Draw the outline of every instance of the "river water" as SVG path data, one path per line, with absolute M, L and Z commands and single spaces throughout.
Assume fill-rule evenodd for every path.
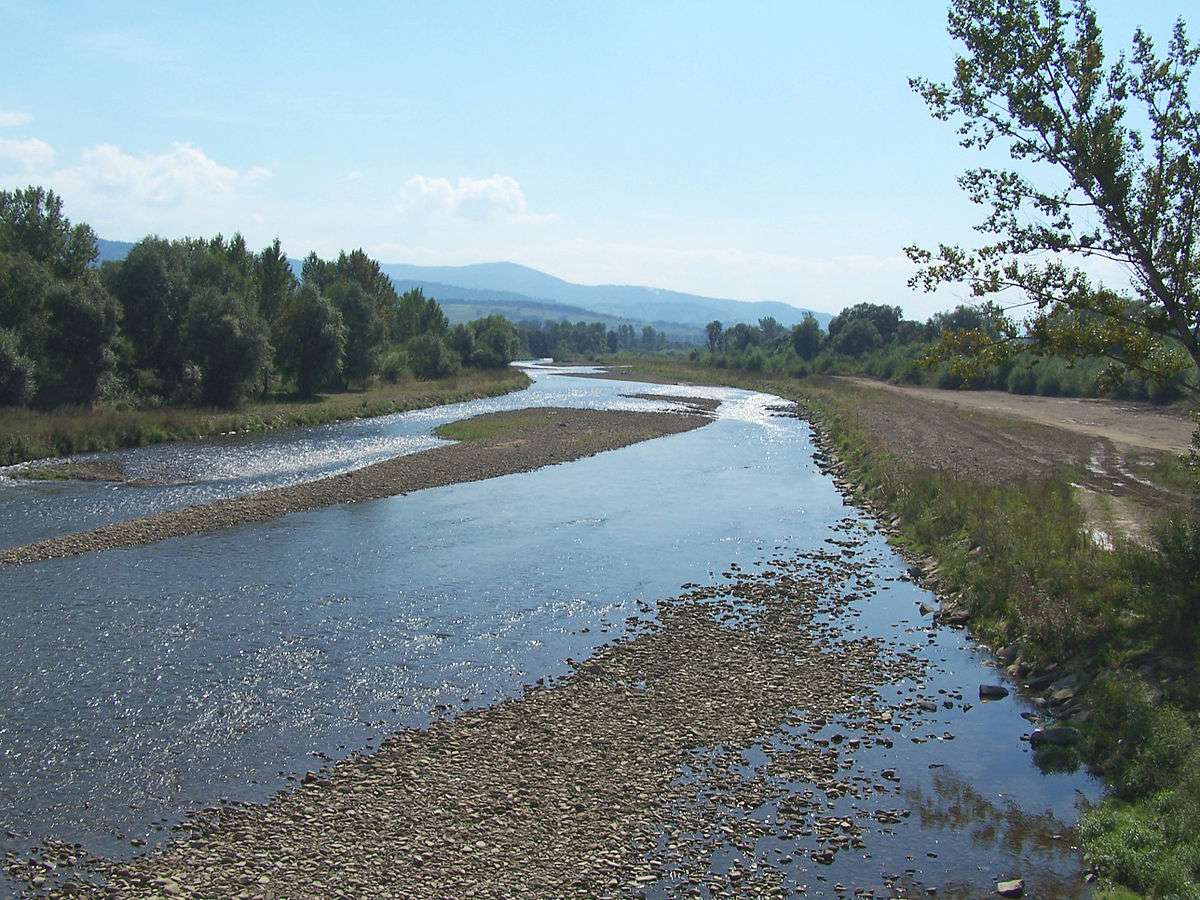
M 128 856 L 134 841 L 162 841 L 185 812 L 229 800 L 262 800 L 324 761 L 373 746 L 394 730 L 521 693 L 522 686 L 567 674 L 569 663 L 624 632 L 626 617 L 648 612 L 687 582 L 710 583 L 734 562 L 749 570 L 765 551 L 819 551 L 839 521 L 856 514 L 816 465 L 807 424 L 771 413 L 779 399 L 735 389 L 661 386 L 582 378 L 533 369 L 533 387 L 504 397 L 316 428 L 112 453 L 132 473 L 158 485 L 0 482 L 0 543 L 8 546 L 149 512 L 326 475 L 435 445 L 434 425 L 483 412 L 532 406 L 651 409 L 670 405 L 623 397 L 629 393 L 692 394 L 722 400 L 715 423 L 703 428 L 542 470 L 306 513 L 216 533 L 0 571 L 7 625 L 0 637 L 0 826 L 6 850 L 24 852 L 48 837 L 79 843 L 92 852 Z M 1031 727 L 1019 714 L 1030 709 L 1014 695 L 1004 701 L 942 710 L 932 716 L 932 738 L 859 753 L 857 767 L 897 769 L 899 795 L 915 813 L 821 871 L 828 883 L 877 886 L 883 873 L 899 874 L 914 889 L 937 885 L 942 896 L 989 894 L 998 878 L 1023 877 L 1035 895 L 1079 894 L 1081 879 L 1068 828 L 1100 787 L 1084 774 L 1041 774 L 1020 737 Z M 867 523 L 860 553 L 870 559 L 877 590 L 855 604 L 855 631 L 919 649 L 933 667 L 924 689 L 971 694 L 996 675 L 960 632 L 927 628 L 915 605 L 929 594 L 903 579 L 904 564 Z M 912 685 L 880 685 L 885 697 L 904 696 Z

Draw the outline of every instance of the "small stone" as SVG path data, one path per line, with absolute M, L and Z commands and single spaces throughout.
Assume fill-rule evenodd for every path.
M 999 895 L 1007 897 L 1021 897 L 1024 893 L 1024 884 L 1022 879 L 1015 879 L 997 883 L 996 891 Z
M 979 697 L 983 700 L 992 700 L 1001 699 L 1008 696 L 1009 690 L 1005 687 L 1001 685 L 989 684 L 981 684 L 979 687 Z

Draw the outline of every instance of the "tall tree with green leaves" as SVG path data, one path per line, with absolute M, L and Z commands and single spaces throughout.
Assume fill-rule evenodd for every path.
M 791 331 L 791 338 L 794 351 L 800 358 L 806 361 L 812 360 L 821 349 L 824 337 L 818 320 L 810 313 L 806 313 L 801 322 L 794 326 Z
M 82 277 L 97 256 L 96 237 L 90 226 L 82 223 L 74 224 L 63 215 L 62 199 L 52 191 L 39 187 L 31 186 L 21 190 L 0 192 L 0 252 L 24 253 L 45 267 L 56 277 L 71 280 Z
M 343 280 L 332 286 L 327 293 L 329 298 L 340 314 L 345 334 L 345 346 L 343 358 L 342 376 L 347 382 L 354 381 L 365 383 L 373 372 L 376 353 L 384 334 L 383 324 L 375 299 L 366 292 L 357 281 Z
M 189 360 L 198 365 L 203 374 L 200 389 L 203 402 L 216 406 L 230 406 L 240 401 L 257 385 L 263 371 L 270 365 L 271 351 L 267 328 L 248 299 L 207 286 L 192 298 L 183 323 L 183 341 Z
M 279 239 L 275 238 L 272 244 L 262 250 L 255 258 L 254 278 L 257 303 L 260 315 L 268 325 L 273 325 L 278 318 L 287 299 L 296 288 L 297 281 Z
M 341 315 L 331 302 L 310 283 L 306 283 L 288 302 L 284 309 L 278 331 L 278 363 L 281 370 L 295 379 L 298 392 L 302 397 L 311 398 L 323 386 L 340 376 L 346 341 Z
M 1196 247 L 1200 210 L 1200 117 L 1188 96 L 1200 51 L 1188 38 L 1181 19 L 1162 53 L 1146 33 L 1136 31 L 1129 52 L 1107 60 L 1096 15 L 1088 0 L 951 0 L 948 32 L 963 46 L 948 84 L 917 78 L 910 82 L 937 119 L 956 123 L 961 146 L 983 152 L 999 144 L 1013 161 L 1010 167 L 981 167 L 967 171 L 958 181 L 971 200 L 987 211 L 978 229 L 989 241 L 976 250 L 946 243 L 933 250 L 912 246 L 905 251 L 920 268 L 910 284 L 929 290 L 965 283 L 980 300 L 1011 292 L 1017 297 L 1007 308 L 1027 310 L 1024 323 L 1008 322 L 997 336 L 975 328 L 943 333 L 939 355 L 964 370 L 999 362 L 1021 350 L 1072 357 L 1101 356 L 1111 360 L 1109 376 L 1114 381 L 1130 370 L 1166 380 L 1200 362 L 1200 257 Z M 1083 267 L 1095 259 L 1116 263 L 1129 284 L 1098 284 Z

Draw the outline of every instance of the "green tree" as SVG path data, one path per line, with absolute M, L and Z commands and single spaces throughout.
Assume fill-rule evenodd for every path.
M 296 288 L 297 282 L 289 261 L 282 249 L 280 241 L 277 237 L 271 245 L 261 251 L 255 259 L 255 280 L 257 304 L 260 315 L 267 324 L 273 326 L 280 314 L 288 298 Z
M 399 297 L 392 325 L 392 339 L 402 343 L 418 335 L 425 334 L 445 335 L 449 329 L 448 320 L 437 301 L 433 297 L 426 298 L 421 288 L 417 287 L 407 291 Z
M 936 119 L 956 122 L 961 145 L 982 152 L 1000 143 L 1017 165 L 1011 168 L 981 167 L 967 171 L 958 181 L 971 200 L 988 211 L 978 230 L 992 240 L 978 251 L 942 243 L 935 252 L 912 245 L 905 252 L 921 267 L 911 283 L 928 290 L 965 282 L 978 298 L 1014 291 L 1018 299 L 1010 306 L 1030 311 L 1023 328 L 1011 322 L 997 338 L 975 330 L 943 334 L 939 355 L 967 368 L 990 365 L 1022 350 L 1072 357 L 1103 356 L 1111 360 L 1109 380 L 1114 382 L 1130 370 L 1166 379 L 1200 362 L 1200 263 L 1196 250 L 1197 212 L 1200 207 L 1200 117 L 1188 98 L 1200 50 L 1187 39 L 1184 22 L 1179 19 L 1164 54 L 1141 29 L 1135 33 L 1129 55 L 1106 61 L 1096 14 L 1087 0 L 1065 7 L 1061 0 L 952 0 L 948 33 L 963 45 L 951 83 L 939 83 L 920 78 L 911 81 Z M 1097 285 L 1080 268 L 1089 258 L 1116 262 L 1131 276 L 1128 288 Z
M 760 346 L 762 342 L 762 334 L 757 327 L 744 323 L 737 323 L 725 331 L 724 338 L 724 347 L 734 353 L 742 353 L 749 349 Z
M 762 333 L 764 344 L 771 346 L 782 342 L 788 334 L 787 329 L 773 317 L 759 317 L 758 324 L 758 329 Z
M 46 268 L 40 265 L 27 253 L 0 251 L 0 327 L 20 331 L 38 322 L 44 313 L 45 296 L 55 281 Z
M 494 314 L 473 323 L 473 329 L 475 333 L 475 348 L 469 360 L 478 367 L 496 369 L 505 367 L 516 358 L 520 342 L 516 331 L 510 322 L 501 315 Z
M 854 357 L 859 357 L 877 348 L 883 344 L 883 340 L 874 322 L 869 318 L 864 317 L 851 319 L 838 333 L 832 341 L 835 351 Z
M 792 345 L 795 352 L 801 359 L 808 361 L 812 360 L 820 350 L 823 342 L 823 334 L 818 320 L 811 313 L 806 313 L 801 322 L 793 327 L 791 334 Z
M 87 224 L 73 225 L 62 213 L 62 199 L 53 192 L 40 187 L 31 186 L 21 190 L 0 192 L 0 252 L 24 253 L 59 278 L 74 280 L 83 276 L 97 255 L 96 236 Z
M 12 331 L 0 328 L 0 406 L 18 406 L 28 404 L 32 399 L 36 388 L 35 367 L 33 360 L 25 354 L 17 335 Z
M 199 366 L 203 374 L 201 396 L 208 405 L 229 406 L 239 402 L 257 383 L 264 369 L 270 365 L 271 349 L 266 326 L 248 302 L 230 293 L 223 293 L 209 286 L 199 292 L 191 301 L 183 326 L 183 336 L 188 358 Z
M 347 381 L 366 382 L 373 372 L 377 350 L 384 335 L 383 326 L 376 302 L 356 281 L 342 280 L 329 289 L 328 296 L 340 314 L 345 334 L 345 346 L 343 358 L 342 376 Z
M 339 376 L 346 342 L 340 313 L 311 283 L 305 283 L 301 290 L 288 301 L 282 314 L 279 331 L 278 363 L 281 370 L 295 379 L 298 392 L 304 398 L 314 397 L 318 389 Z
M 59 282 L 46 295 L 46 313 L 37 379 L 39 387 L 38 401 L 46 405 L 77 404 L 89 405 L 95 400 L 100 380 L 112 367 L 114 361 L 112 349 L 117 334 L 121 311 L 119 305 L 94 275 L 72 282 Z
M 714 320 L 707 324 L 705 328 L 708 350 L 714 353 L 718 351 L 723 346 L 722 323 L 718 320 Z
M 867 302 L 862 302 L 844 309 L 831 320 L 828 329 L 829 338 L 833 340 L 837 338 L 840 331 L 853 321 L 859 319 L 865 319 L 873 324 L 879 336 L 881 343 L 889 343 L 895 337 L 902 319 L 901 307 Z
M 182 244 L 154 237 L 148 237 L 136 243 L 122 263 L 104 265 L 101 276 L 120 303 L 123 311 L 122 326 L 134 350 L 136 367 L 153 372 L 167 393 L 172 393 L 182 380 L 185 358 L 180 330 L 190 301 L 192 289 L 186 250 Z
M 475 350 L 475 334 L 473 329 L 465 324 L 460 323 L 451 330 L 448 339 L 449 346 L 458 354 L 461 359 L 467 360 L 471 358 Z

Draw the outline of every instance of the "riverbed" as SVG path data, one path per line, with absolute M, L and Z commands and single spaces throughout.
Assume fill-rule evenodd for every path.
M 721 401 L 712 425 L 550 468 L 382 500 L 296 514 L 262 524 L 0 572 L 9 625 L 0 639 L 0 675 L 10 687 L 0 706 L 0 799 L 7 850 L 25 854 L 49 838 L 81 843 L 89 853 L 120 857 L 146 852 L 189 812 L 226 801 L 263 801 L 323 764 L 378 745 L 389 734 L 521 695 L 526 686 L 561 679 L 605 644 L 657 619 L 659 601 L 679 595 L 683 585 L 717 583 L 732 565 L 747 572 L 762 570 L 768 557 L 825 554 L 852 530 L 854 545 L 841 548 L 866 569 L 871 584 L 829 620 L 849 636 L 869 636 L 922 658 L 928 670 L 922 677 L 874 686 L 885 704 L 919 695 L 938 698 L 937 710 L 904 725 L 890 748 L 874 745 L 855 754 L 852 770 L 871 782 L 885 768 L 895 775 L 883 805 L 909 814 L 863 833 L 863 846 L 820 865 L 794 852 L 790 882 L 819 895 L 835 885 L 937 887 L 941 896 L 989 894 L 997 880 L 1023 876 L 1031 893 L 1069 896 L 1085 890 L 1069 827 L 1100 786 L 1083 774 L 1040 774 L 1020 737 L 1031 729 L 1017 696 L 981 704 L 976 688 L 999 677 L 960 632 L 936 628 L 916 605 L 930 595 L 905 579 L 903 563 L 815 465 L 809 426 L 780 412 L 780 399 L 734 389 L 644 385 L 534 371 L 533 387 L 506 397 L 330 426 L 113 454 L 130 474 L 158 484 L 0 483 L 0 526 L 6 546 L 148 513 L 331 474 L 435 445 L 433 426 L 483 412 L 532 406 L 638 409 L 678 408 L 626 394 L 694 395 Z M 763 739 L 735 749 L 748 773 L 763 765 L 762 741 L 783 739 L 785 723 L 764 723 Z M 828 802 L 837 815 L 871 817 L 861 800 L 847 795 Z M 782 837 L 756 843 L 777 865 Z M 725 853 L 711 852 L 713 869 L 729 868 Z M 830 734 L 852 728 L 830 721 Z

